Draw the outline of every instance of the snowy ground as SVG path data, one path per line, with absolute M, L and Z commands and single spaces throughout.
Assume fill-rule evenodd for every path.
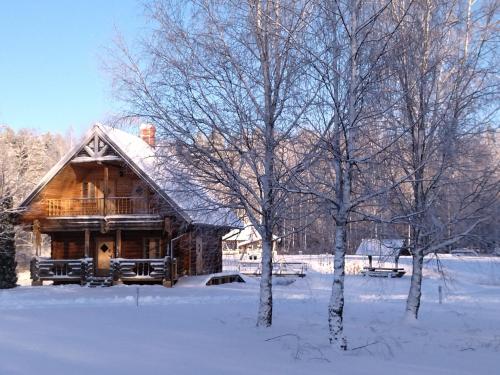
M 352 350 L 341 354 L 333 352 L 328 345 L 326 312 L 331 282 L 327 257 L 308 258 L 310 271 L 306 277 L 290 283 L 286 279 L 276 280 L 274 325 L 269 329 L 255 329 L 258 292 L 258 280 L 246 277 L 248 283 L 203 287 L 200 278 L 183 280 L 173 289 L 156 286 L 122 286 L 92 289 L 73 286 L 22 287 L 0 292 L 0 374 L 145 374 L 149 373 L 180 374 L 398 374 L 500 374 L 500 258 L 443 258 L 446 275 L 446 284 L 437 269 L 435 260 L 427 261 L 421 318 L 415 325 L 403 321 L 404 303 L 409 284 L 409 276 L 398 279 L 378 279 L 355 275 L 362 259 L 350 257 L 347 268 L 352 270 L 346 281 L 346 333 Z M 438 304 L 438 285 L 444 288 L 444 303 Z M 410 259 L 402 259 L 406 268 Z

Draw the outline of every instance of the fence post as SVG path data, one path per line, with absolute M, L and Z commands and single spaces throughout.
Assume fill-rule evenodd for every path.
M 32 286 L 41 286 L 43 285 L 43 281 L 39 279 L 39 262 L 37 257 L 33 257 L 30 263 L 30 271 L 32 282 Z
M 172 260 L 170 256 L 166 256 L 168 257 L 165 257 L 165 263 L 164 267 L 165 269 L 165 273 L 163 281 L 163 286 L 168 287 L 172 287 L 173 285 L 173 279 L 172 264 Z
M 122 272 L 121 271 L 121 265 L 119 260 L 117 259 L 111 259 L 111 269 L 112 275 L 113 285 L 121 285 L 124 283 L 121 279 Z

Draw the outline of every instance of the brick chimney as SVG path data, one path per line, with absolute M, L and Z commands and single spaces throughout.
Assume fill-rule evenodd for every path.
M 148 143 L 151 147 L 155 147 L 155 137 L 156 129 L 154 125 L 150 124 L 141 124 L 140 127 L 140 137 L 144 142 Z

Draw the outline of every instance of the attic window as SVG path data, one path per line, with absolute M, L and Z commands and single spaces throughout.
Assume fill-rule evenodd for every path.
M 82 197 L 85 198 L 95 198 L 95 187 L 93 183 L 88 181 L 84 181 L 83 183 L 82 181 Z
M 135 193 L 138 195 L 142 195 L 144 192 L 144 191 L 143 187 L 139 186 L 135 189 Z

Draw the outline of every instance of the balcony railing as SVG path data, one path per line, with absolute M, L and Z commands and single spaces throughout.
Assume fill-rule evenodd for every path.
M 47 199 L 47 216 L 52 217 L 77 216 L 93 216 L 97 215 L 101 216 L 110 215 L 124 215 L 147 214 L 157 214 L 156 210 L 150 202 L 146 198 L 128 197 L 112 197 L 108 198 L 79 198 L 57 199 Z

